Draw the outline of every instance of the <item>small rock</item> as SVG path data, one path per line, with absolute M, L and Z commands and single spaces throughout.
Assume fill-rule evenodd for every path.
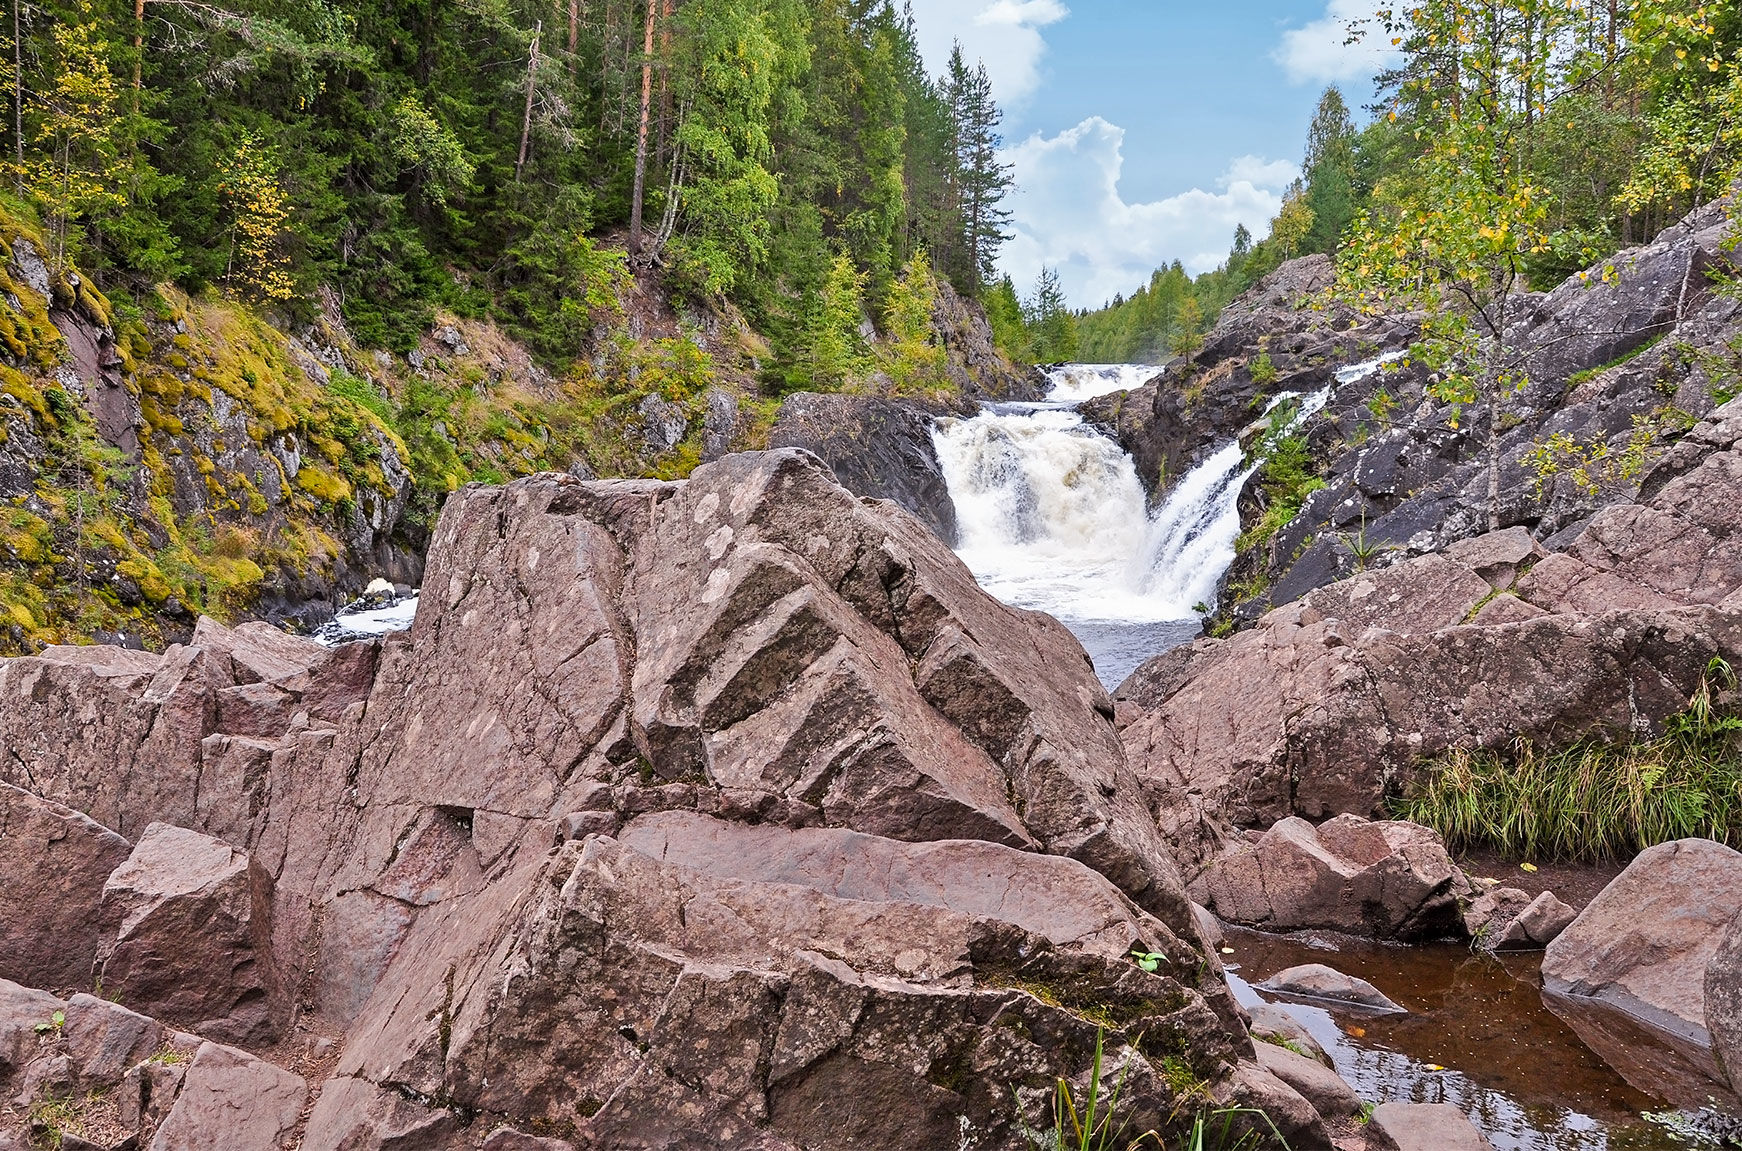
M 1264 1003 L 1250 1009 L 1250 1031 L 1254 1039 L 1295 1049 L 1328 1068 L 1334 1067 L 1333 1062 L 1313 1035 L 1283 1005 Z
M 129 858 L 108 878 L 102 908 L 120 928 L 99 959 L 104 988 L 159 1018 L 217 1038 L 239 1042 L 268 1041 L 276 1034 L 283 997 L 280 978 L 271 953 L 271 878 L 249 855 L 207 835 L 162 824 L 150 824 Z
M 1396 1151 L 1493 1151 L 1492 1145 L 1461 1111 L 1449 1104 L 1424 1104 L 1386 1103 L 1376 1108 L 1367 1126 L 1371 1146 Z
M 1255 1045 L 1258 1064 L 1292 1088 L 1310 1103 L 1322 1118 L 1329 1119 L 1347 1117 L 1360 1111 L 1361 1101 L 1352 1088 L 1338 1075 L 1315 1060 L 1271 1043 L 1261 1042 Z
M 1527 892 L 1513 888 L 1501 888 L 1486 893 L 1473 902 L 1465 914 L 1466 927 L 1479 949 L 1491 951 L 1534 950 L 1544 948 L 1573 922 L 1578 914 L 1551 892 L 1544 891 L 1533 899 Z
M 209 1042 L 202 1044 L 185 1073 L 181 1092 L 150 1146 L 150 1151 L 210 1151 L 216 1147 L 230 1151 L 278 1151 L 299 1121 L 308 1092 L 306 1083 L 295 1074 L 237 1050 Z
M 1404 1013 L 1405 1009 L 1386 996 L 1367 981 L 1344 974 L 1323 964 L 1306 964 L 1286 969 L 1257 986 L 1263 990 L 1302 997 L 1336 1001 L 1384 1012 Z
M 1427 827 L 1400 821 L 1372 821 L 1344 814 L 1317 827 L 1296 816 L 1280 820 L 1253 843 L 1238 844 L 1212 862 L 1190 889 L 1208 909 L 1227 921 L 1278 931 L 1320 927 L 1382 938 L 1423 938 L 1454 932 L 1459 922 L 1459 898 L 1470 893 L 1468 881 L 1452 862 L 1439 835 Z

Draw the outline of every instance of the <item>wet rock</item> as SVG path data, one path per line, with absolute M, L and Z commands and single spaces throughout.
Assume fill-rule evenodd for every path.
M 1704 986 L 1706 1021 L 1715 1059 L 1733 1089 L 1742 1095 L 1742 913 L 1733 919 L 1707 969 Z
M 1262 1003 L 1249 1009 L 1251 1033 L 1255 1040 L 1286 1047 L 1315 1061 L 1323 1066 L 1334 1070 L 1333 1062 L 1314 1036 L 1283 1005 Z
M 1276 974 L 1257 986 L 1263 990 L 1306 998 L 1326 1000 L 1387 1012 L 1403 1012 L 1404 1008 L 1394 1002 L 1367 981 L 1344 974 L 1323 964 L 1307 964 L 1289 968 Z
M 1470 904 L 1464 915 L 1466 929 L 1478 948 L 1489 951 L 1535 950 L 1544 948 L 1574 921 L 1578 913 L 1551 892 L 1545 891 L 1534 897 L 1516 888 L 1500 888 L 1481 895 Z
M 1303 1151 L 1332 1151 L 1332 1145 L 1321 1116 L 1311 1103 L 1290 1085 L 1257 1062 L 1241 1062 L 1226 1085 L 1211 1096 L 1220 1108 L 1245 1107 L 1262 1113 L 1263 1117 L 1231 1115 L 1236 1139 L 1245 1138 L 1261 1144 L 1279 1131 L 1287 1148 Z
M 1458 1108 L 1448 1104 L 1385 1103 L 1376 1108 L 1367 1125 L 1370 1144 L 1388 1151 L 1493 1151 L 1492 1145 Z
M 99 957 L 100 978 L 105 989 L 137 1008 L 205 1035 L 234 1042 L 268 1042 L 275 1037 L 287 1007 L 281 974 L 272 952 L 272 879 L 247 853 L 197 832 L 156 824 L 149 826 L 127 860 L 109 877 L 103 896 L 103 915 L 120 926 Z
M 1597 999 L 1550 994 L 1543 995 L 1544 1005 L 1577 1036 L 1578 1040 L 1632 1087 L 1649 1096 L 1689 1109 L 1701 1108 L 1724 1091 L 1724 1076 L 1715 1062 L 1711 1048 L 1690 1039 L 1681 1038 L 1646 1023 L 1637 1016 Z
M 79 813 L 0 782 L 0 930 L 0 977 L 31 985 L 64 988 L 87 987 L 104 932 L 98 912 L 107 875 L 125 860 L 131 847 L 126 840 Z
M 1363 1105 L 1354 1090 L 1335 1072 L 1314 1059 L 1277 1045 L 1262 1042 L 1255 1045 L 1257 1064 L 1288 1085 L 1309 1102 L 1322 1118 L 1328 1119 L 1343 1118 L 1357 1114 Z
M 299 1121 L 308 1093 L 307 1084 L 297 1075 L 236 1050 L 208 1042 L 201 1045 L 186 1071 L 177 1100 L 150 1144 L 150 1151 L 204 1151 L 221 1146 L 228 1151 L 279 1151 Z
M 1429 938 L 1456 932 L 1461 926 L 1459 900 L 1471 894 L 1468 882 L 1451 860 L 1438 834 L 1420 825 L 1397 821 L 1374 822 L 1345 814 L 1316 827 L 1301 818 L 1285 818 L 1249 843 L 1236 845 L 1210 863 L 1193 883 L 1190 892 L 1221 918 L 1239 924 L 1278 931 L 1323 928 L 1382 938 Z
M 890 499 L 909 511 L 946 543 L 954 545 L 958 534 L 956 514 L 931 436 L 935 414 L 916 405 L 867 396 L 797 393 L 784 400 L 769 435 L 770 448 L 798 448 L 810 451 L 827 463 L 840 483 L 855 494 L 872 499 Z
M 1736 892 L 1742 889 L 1742 854 L 1709 840 L 1689 839 L 1658 845 L 1640 854 L 1547 948 L 1542 967 L 1545 991 L 1559 995 L 1594 998 L 1699 1046 L 1710 1047 L 1705 998 L 1706 974 L 1736 913 Z

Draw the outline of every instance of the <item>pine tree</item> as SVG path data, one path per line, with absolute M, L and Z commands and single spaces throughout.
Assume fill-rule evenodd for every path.
M 1012 214 L 1001 204 L 1013 186 L 1009 166 L 999 162 L 998 153 L 1002 140 L 997 130 L 1003 116 L 992 97 L 989 76 L 983 63 L 969 70 L 958 43 L 953 47 L 944 83 L 947 103 L 951 111 L 955 160 L 954 189 L 961 217 L 962 243 L 957 273 L 965 290 L 975 296 L 996 276 L 996 255 L 1009 234 L 1005 231 Z

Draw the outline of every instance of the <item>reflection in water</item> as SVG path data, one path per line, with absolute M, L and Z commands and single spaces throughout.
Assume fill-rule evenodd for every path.
M 1678 1101 L 1664 1086 L 1636 1087 L 1580 1041 L 1580 1033 L 1546 1008 L 1540 990 L 1539 955 L 1481 956 L 1452 944 L 1406 947 L 1328 936 L 1279 937 L 1238 930 L 1229 932 L 1231 982 L 1243 1004 L 1265 1001 L 1250 986 L 1300 962 L 1323 962 L 1368 981 L 1409 1010 L 1409 1015 L 1383 1015 L 1298 1002 L 1282 1003 L 1330 1053 L 1340 1073 L 1366 1100 L 1452 1104 L 1468 1115 L 1499 1151 L 1661 1151 L 1685 1146 L 1640 1115 Z M 1627 1048 L 1649 1064 L 1655 1057 L 1651 1033 L 1628 1036 Z

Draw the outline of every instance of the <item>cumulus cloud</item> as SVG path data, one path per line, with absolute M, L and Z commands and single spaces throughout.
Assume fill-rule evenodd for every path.
M 1243 224 L 1260 237 L 1281 206 L 1281 192 L 1299 173 L 1294 164 L 1246 156 L 1234 161 L 1214 192 L 1197 189 L 1156 201 L 1128 204 L 1119 191 L 1125 130 L 1099 117 L 1093 117 L 1050 138 L 1037 134 L 1006 151 L 1018 188 L 1010 199 L 1013 235 L 1002 251 L 1000 262 L 1024 294 L 1031 289 L 1043 266 L 1056 268 L 1070 303 L 1091 308 L 1146 283 L 1152 271 L 1177 259 L 1193 274 L 1211 270 L 1225 260 L 1237 226 Z
M 1272 55 L 1294 84 L 1365 82 L 1396 60 L 1396 54 L 1380 30 L 1370 22 L 1374 12 L 1372 0 L 1328 0 L 1324 15 L 1302 27 L 1285 31 L 1281 42 Z M 1358 43 L 1348 44 L 1350 24 L 1357 21 L 1365 21 L 1365 34 Z
M 1048 48 L 1041 30 L 1069 16 L 1069 9 L 1059 0 L 923 0 L 915 6 L 917 33 L 922 54 L 933 75 L 943 72 L 953 43 L 959 41 L 969 65 L 982 60 L 988 69 L 995 100 L 1007 107 L 1019 104 L 1034 92 L 1041 82 L 1041 64 Z

